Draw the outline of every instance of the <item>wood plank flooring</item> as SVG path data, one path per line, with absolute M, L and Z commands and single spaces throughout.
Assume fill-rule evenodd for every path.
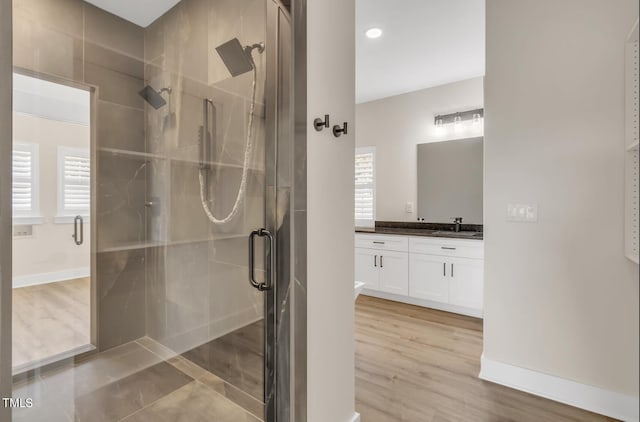
M 482 320 L 430 309 L 364 296 L 360 296 L 356 303 L 356 408 L 364 422 L 425 422 L 458 421 L 463 422 L 506 421 L 528 422 L 553 421 L 607 421 L 611 419 L 479 379 L 483 332 Z
M 13 289 L 13 364 L 14 368 L 90 344 L 90 278 L 80 278 L 71 280 Z

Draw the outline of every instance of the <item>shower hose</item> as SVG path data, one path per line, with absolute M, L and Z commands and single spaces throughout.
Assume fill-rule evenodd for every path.
M 256 65 L 253 66 L 252 94 L 247 131 L 247 135 L 241 181 L 234 204 L 228 215 L 223 218 L 217 218 L 213 213 L 208 204 L 204 179 L 204 169 L 199 169 L 200 199 L 205 213 L 211 222 L 215 224 L 225 224 L 231 221 L 239 212 L 243 199 L 246 188 L 248 171 L 252 148 L 252 133 L 254 114 L 256 92 L 257 74 Z

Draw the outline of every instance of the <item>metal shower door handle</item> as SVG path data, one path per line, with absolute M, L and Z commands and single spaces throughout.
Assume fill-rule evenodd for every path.
M 82 216 L 78 215 L 74 218 L 74 232 L 72 236 L 76 245 L 82 245 L 84 240 L 83 231 L 83 220 Z M 78 228 L 79 226 L 79 230 L 78 232 Z
M 249 258 L 249 283 L 255 288 L 261 291 L 271 290 L 272 286 L 272 282 L 274 278 L 275 264 L 275 239 L 271 232 L 266 229 L 262 228 L 261 229 L 252 231 L 249 237 L 248 260 Z M 268 247 L 266 254 L 269 259 L 268 266 L 264 283 L 257 282 L 255 279 L 254 263 L 255 264 L 255 237 L 266 237 L 268 241 L 267 243 Z

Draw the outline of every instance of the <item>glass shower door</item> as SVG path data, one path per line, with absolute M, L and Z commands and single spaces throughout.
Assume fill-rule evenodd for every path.
M 271 41 L 267 39 L 267 6 L 272 3 L 264 0 L 183 0 L 145 25 L 130 22 L 131 16 L 117 16 L 81 0 L 13 0 L 13 66 L 22 73 L 63 81 L 93 92 L 89 135 L 95 147 L 89 163 L 96 180 L 92 191 L 90 229 L 84 226 L 90 249 L 90 267 L 96 293 L 90 298 L 95 314 L 91 327 L 95 349 L 74 357 L 61 357 L 17 372 L 13 378 L 12 400 L 6 402 L 14 421 L 275 421 L 276 374 L 275 269 L 276 201 L 276 148 L 267 132 L 270 127 L 268 108 L 277 104 L 266 84 Z

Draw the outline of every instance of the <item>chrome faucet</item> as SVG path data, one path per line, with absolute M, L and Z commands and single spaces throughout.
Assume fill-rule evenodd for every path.
M 456 232 L 460 232 L 463 218 L 461 217 L 456 217 L 452 219 L 455 225 L 454 231 Z

